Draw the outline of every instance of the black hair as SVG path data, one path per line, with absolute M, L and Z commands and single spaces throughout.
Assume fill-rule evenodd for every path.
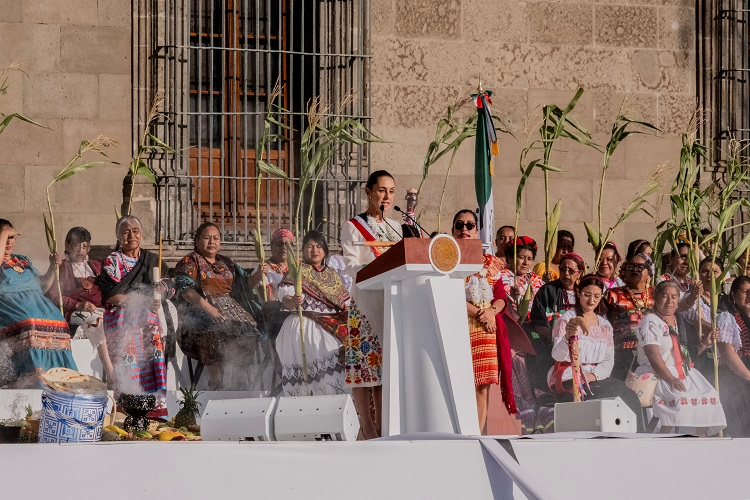
M 454 225 L 456 221 L 460 215 L 464 213 L 471 213 L 478 228 L 478 218 L 475 212 L 471 210 L 467 209 L 462 209 L 455 214 L 453 219 L 453 223 Z
M 602 296 L 594 311 L 598 316 L 602 313 L 604 306 L 605 299 L 604 298 L 605 289 L 603 280 L 598 276 L 594 274 L 589 274 L 584 276 L 575 284 L 576 300 L 574 307 L 575 307 L 576 315 L 582 315 L 583 313 L 581 302 L 576 295 L 584 288 L 593 285 L 601 289 L 602 293 Z
M 216 228 L 219 233 L 221 234 L 219 227 L 214 223 L 212 222 L 204 222 L 196 229 L 194 237 L 194 248 L 197 248 L 195 244 L 197 241 L 202 235 L 204 231 L 210 227 L 212 227 Z
M 703 266 L 703 265 L 707 263 L 711 263 L 712 259 L 712 256 L 708 256 L 701 260 L 701 261 L 698 268 L 700 270 Z M 722 261 L 718 258 L 717 257 L 714 263 L 717 267 L 718 265 L 722 273 L 724 270 L 724 266 Z
M 0 218 L 0 229 L 7 227 L 13 228 L 14 227 L 10 221 L 9 220 Z
M 625 261 L 629 260 L 634 256 L 638 254 L 642 254 L 643 247 L 651 247 L 653 248 L 649 241 L 644 239 L 639 239 L 631 242 L 628 246 Z
M 676 247 L 671 250 L 670 255 L 672 257 L 677 257 L 679 253 L 679 250 L 684 247 L 690 248 L 689 244 L 684 242 L 676 243 Z
M 557 245 L 559 246 L 562 241 L 563 238 L 569 238 L 571 241 L 574 247 L 575 247 L 575 238 L 573 234 L 573 233 L 567 230 L 559 230 L 557 234 Z
M 734 279 L 731 286 L 730 290 L 730 294 L 733 300 L 733 295 L 739 288 L 743 283 L 750 283 L 750 277 L 746 276 L 742 275 L 744 276 L 739 276 Z
M 371 173 L 368 178 L 366 184 L 366 189 L 372 189 L 377 182 L 380 177 L 389 177 L 395 181 L 395 180 L 391 174 L 385 170 L 378 170 Z
M 303 249 L 308 242 L 313 241 L 320 245 L 324 251 L 324 260 L 328 257 L 329 253 L 329 248 L 325 236 L 320 232 L 316 230 L 311 230 L 307 232 L 303 238 L 302 245 Z
M 537 247 L 527 244 L 517 245 L 516 248 L 518 254 L 522 250 L 529 250 L 532 254 L 532 258 L 535 259 L 537 252 Z M 514 246 L 511 242 L 508 246 L 505 253 L 506 260 L 509 262 L 513 261 L 514 257 Z
M 499 237 L 503 229 L 509 229 L 514 232 L 513 233 L 515 236 L 515 229 L 513 226 L 507 225 L 502 225 L 496 232 L 496 237 L 500 238 Z
M 89 231 L 83 227 L 77 226 L 70 229 L 67 234 L 65 240 L 66 245 L 70 243 L 74 237 L 80 242 L 91 243 L 91 235 Z

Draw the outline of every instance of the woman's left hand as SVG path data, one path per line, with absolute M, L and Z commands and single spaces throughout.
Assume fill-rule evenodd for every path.
M 50 265 L 51 267 L 57 265 L 57 266 L 61 265 L 62 261 L 62 257 L 59 253 L 55 252 L 54 252 L 49 255 L 49 259 Z
M 718 341 L 719 337 L 719 329 L 714 329 L 707 333 L 700 342 L 700 351 L 702 352 L 709 348 L 713 344 L 715 340 Z
M 597 377 L 593 374 L 595 373 L 587 373 L 586 376 L 586 381 L 590 383 L 596 381 L 597 379 Z

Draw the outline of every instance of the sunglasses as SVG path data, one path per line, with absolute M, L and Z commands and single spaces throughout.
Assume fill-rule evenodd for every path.
M 641 272 L 647 269 L 647 266 L 643 264 L 626 264 L 624 267 L 625 270 L 630 271 Z
M 455 222 L 453 226 L 456 230 L 460 231 L 464 229 L 464 226 L 467 230 L 471 231 L 475 229 L 476 228 L 476 224 L 472 222 L 468 222 L 460 221 L 460 220 Z
M 561 275 L 566 274 L 571 274 L 571 275 L 575 274 L 579 272 L 579 269 L 575 268 L 567 267 L 559 267 L 559 272 Z

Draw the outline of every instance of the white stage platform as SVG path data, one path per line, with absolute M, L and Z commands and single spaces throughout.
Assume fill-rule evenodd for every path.
M 490 499 L 495 498 L 594 499 L 658 498 L 663 499 L 737 499 L 750 497 L 743 473 L 750 446 L 750 439 L 703 439 L 679 437 L 632 436 L 620 439 L 597 433 L 551 434 L 532 438 L 474 438 L 443 435 L 402 436 L 370 442 L 271 443 L 145 442 L 49 445 L 0 445 L 0 469 L 3 479 L 3 498 L 80 498 L 87 495 L 110 499 L 156 498 L 205 499 L 228 498 L 323 499 L 341 496 L 362 499 Z

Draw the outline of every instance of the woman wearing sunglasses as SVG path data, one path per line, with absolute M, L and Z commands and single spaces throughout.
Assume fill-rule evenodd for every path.
M 636 415 L 639 431 L 643 430 L 640 402 L 636 394 L 625 385 L 623 381 L 610 377 L 614 361 L 613 329 L 610 323 L 602 314 L 602 298 L 605 292 L 603 280 L 597 275 L 590 274 L 583 277 L 575 287 L 577 299 L 573 309 L 566 311 L 554 326 L 552 355 L 555 360 L 555 364 L 548 374 L 548 384 L 551 391 L 559 395 L 572 394 L 574 383 L 578 382 L 582 399 L 588 400 L 620 397 Z M 569 346 L 573 339 L 578 340 L 578 355 L 580 362 L 580 370 L 574 375 Z
M 537 253 L 537 244 L 530 236 L 521 236 L 516 239 L 515 245 L 509 245 L 506 249 L 506 260 L 508 267 L 501 272 L 501 277 L 506 293 L 510 299 L 514 315 L 518 321 L 523 322 L 528 319 L 529 307 L 525 318 L 518 317 L 518 307 L 526 296 L 527 291 L 530 286 L 529 305 L 538 291 L 544 283 L 540 277 L 532 271 L 532 265 Z
M 614 329 L 615 357 L 615 365 L 613 369 L 612 376 L 621 380 L 625 380 L 634 361 L 635 351 L 638 342 L 636 333 L 639 323 L 648 310 L 654 306 L 653 289 L 649 284 L 654 272 L 653 264 L 650 258 L 642 254 L 637 254 L 623 265 L 624 286 L 610 289 L 607 295 L 608 311 L 608 317 Z
M 508 301 L 500 276 L 503 264 L 499 258 L 491 254 L 484 254 L 484 266 L 481 271 L 467 278 L 465 284 L 466 298 L 478 414 L 480 430 L 484 433 L 486 427 L 490 385 L 500 383 L 503 402 L 510 413 L 517 413 L 514 400 L 512 382 L 512 356 L 505 323 L 502 316 Z M 472 210 L 461 210 L 453 217 L 452 236 L 457 239 L 478 239 L 477 215 Z

